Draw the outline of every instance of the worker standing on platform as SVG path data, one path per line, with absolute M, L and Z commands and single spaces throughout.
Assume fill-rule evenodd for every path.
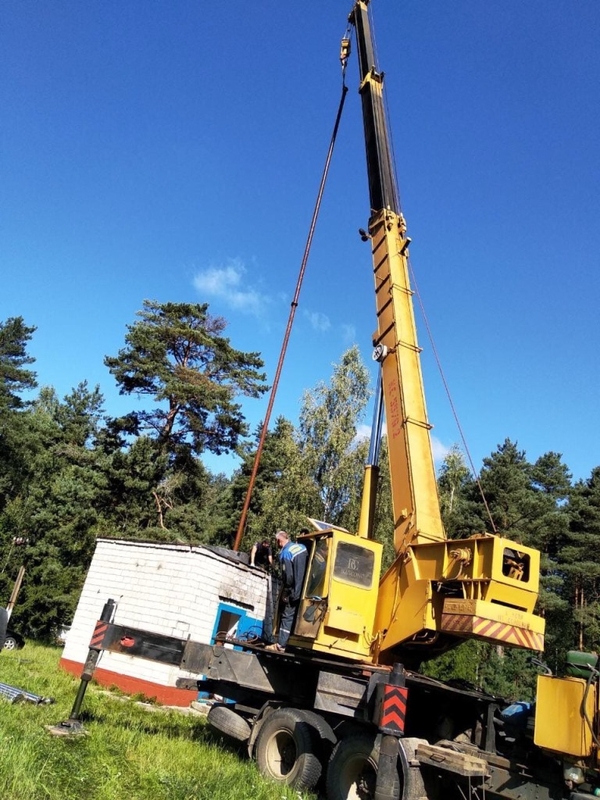
M 302 544 L 292 542 L 286 531 L 278 531 L 275 538 L 277 545 L 280 549 L 279 558 L 282 585 L 280 593 L 279 606 L 279 618 L 278 641 L 265 649 L 280 652 L 284 651 L 291 633 L 301 594 L 308 556 L 306 547 Z
M 262 568 L 269 571 L 273 565 L 273 558 L 270 544 L 268 539 L 265 538 L 260 541 L 253 544 L 250 555 L 250 565 Z

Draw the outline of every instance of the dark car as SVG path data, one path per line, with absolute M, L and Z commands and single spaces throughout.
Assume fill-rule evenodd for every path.
M 25 644 L 25 641 L 23 637 L 13 631 L 9 629 L 6 634 L 3 647 L 7 650 L 15 650 L 23 648 Z

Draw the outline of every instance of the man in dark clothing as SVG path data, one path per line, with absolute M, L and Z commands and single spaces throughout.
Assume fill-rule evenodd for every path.
M 278 642 L 268 646 L 266 649 L 281 652 L 285 650 L 294 622 L 302 590 L 308 555 L 306 547 L 302 544 L 291 542 L 286 531 L 279 531 L 276 535 L 277 544 L 280 548 L 279 559 L 282 585 L 280 596 L 279 608 L 280 612 L 279 621 Z
M 271 568 L 273 564 L 273 559 L 270 545 L 268 539 L 263 539 L 262 541 L 255 543 L 252 547 L 250 555 L 250 562 L 251 566 L 260 567 L 267 570 Z

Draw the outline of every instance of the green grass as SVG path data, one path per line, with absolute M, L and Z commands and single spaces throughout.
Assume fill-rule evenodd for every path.
M 210 731 L 203 717 L 155 707 L 148 709 L 118 696 L 107 695 L 91 684 L 84 699 L 82 719 L 88 735 L 74 738 L 52 737 L 45 728 L 68 718 L 80 682 L 58 668 L 59 650 L 29 643 L 22 651 L 0 653 L 0 681 L 55 700 L 54 704 L 11 703 L 0 695 L 0 796 L 6 800 L 184 800 L 299 800 L 293 790 L 266 782 L 245 756 Z

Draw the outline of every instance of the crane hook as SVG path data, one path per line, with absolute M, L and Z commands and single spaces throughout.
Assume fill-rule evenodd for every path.
M 342 72 L 344 73 L 346 69 L 348 59 L 350 55 L 351 51 L 351 40 L 347 34 L 341 39 L 340 54 L 340 60 L 342 67 Z

